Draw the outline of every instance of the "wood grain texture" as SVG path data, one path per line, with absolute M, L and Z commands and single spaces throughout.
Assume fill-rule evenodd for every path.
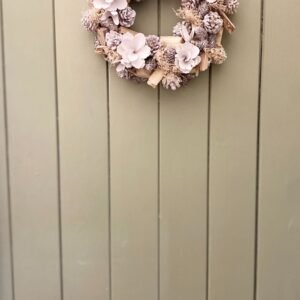
M 260 0 L 242 1 L 238 13 L 233 20 L 238 25 L 236 32 L 225 40 L 224 45 L 229 57 L 227 62 L 220 67 L 213 66 L 211 86 L 210 147 L 209 212 L 209 300 L 230 300 L 235 299 L 252 300 L 254 291 L 255 221 L 256 186 L 257 132 L 260 52 Z
M 209 93 L 208 72 L 195 79 L 186 87 L 174 92 L 161 90 L 160 105 L 160 242 L 160 300 L 167 300 L 197 300 L 206 300 L 206 268 L 207 196 L 207 143 L 208 121 L 208 99 Z M 178 21 L 172 9 L 178 7 L 178 1 L 161 1 L 161 27 L 162 35 L 170 35 L 173 27 Z
M 158 112 L 157 91 L 151 89 L 143 84 L 139 85 L 116 77 L 114 69 L 110 75 L 109 93 L 110 109 L 111 170 L 111 206 L 112 294 L 112 300 L 150 300 L 157 299 L 158 289 L 158 268 L 157 233 L 158 217 L 157 212 L 158 190 Z M 145 1 L 134 5 L 138 13 L 135 29 L 147 33 L 157 33 L 157 2 Z
M 52 1 L 17 1 L 3 0 L 4 23 L 6 82 L 7 100 L 10 178 L 12 213 L 15 296 L 15 300 L 31 300 L 35 299 L 60 300 L 60 275 L 58 213 L 57 159 L 56 138 L 55 87 L 53 42 Z M 22 25 L 26 24 L 26 30 L 22 30 Z
M 93 53 L 94 37 L 83 29 L 79 21 L 80 14 L 86 7 L 86 1 L 57 0 L 55 4 L 56 10 L 56 26 L 58 87 L 60 151 L 61 207 L 62 224 L 64 300 L 86 299 L 93 300 L 99 299 L 104 300 L 109 300 L 109 208 L 108 181 L 108 158 L 107 97 L 106 65 L 102 58 Z
M 300 119 L 300 105 L 299 101 L 300 89 L 299 85 L 300 71 L 300 62 L 296 59 L 300 43 L 298 36 L 300 2 L 294 0 L 289 2 L 289 9 L 280 1 L 265 0 L 264 44 L 262 72 L 261 107 L 261 125 L 259 193 L 258 277 L 257 300 L 295 300 L 300 298 L 299 280 L 300 276 L 300 201 L 300 141 L 299 137 Z M 284 55 L 284 64 L 278 64 L 278 59 Z M 288 51 L 285 50 L 288 44 Z
M 10 235 L 9 201 L 8 174 L 6 134 L 5 89 L 4 91 L 5 83 L 4 79 L 5 73 L 3 58 L 4 58 L 3 51 L 3 18 L 1 2 L 0 3 L 0 299 L 13 300 L 12 270 L 11 256 Z

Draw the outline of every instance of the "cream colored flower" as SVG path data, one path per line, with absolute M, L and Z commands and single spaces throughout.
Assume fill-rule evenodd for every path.
M 187 74 L 191 72 L 194 67 L 200 63 L 201 59 L 199 55 L 200 51 L 199 48 L 188 42 L 185 43 L 177 47 L 176 51 L 175 62 L 176 66 L 179 68 L 182 73 Z
M 126 8 L 128 5 L 128 4 L 127 0 L 93 0 L 93 4 L 95 8 L 99 9 L 103 9 L 109 11 L 116 11 L 117 9 L 121 10 Z

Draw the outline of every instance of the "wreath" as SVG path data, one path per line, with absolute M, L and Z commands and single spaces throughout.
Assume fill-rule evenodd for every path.
M 95 52 L 102 55 L 116 70 L 119 77 L 140 82 L 147 82 L 150 86 L 155 87 L 161 82 L 164 88 L 175 90 L 184 85 L 200 73 L 207 70 L 211 64 L 222 64 L 227 58 L 226 52 L 221 44 L 224 28 L 231 34 L 236 28 L 227 16 L 236 13 L 240 0 L 181 0 L 181 7 L 174 12 L 181 20 L 173 27 L 173 36 L 164 36 L 150 35 L 146 36 L 142 33 L 138 33 L 130 29 L 135 22 L 136 12 L 129 5 L 130 0 L 88 0 L 89 9 L 83 13 L 81 22 L 86 29 L 96 33 Z

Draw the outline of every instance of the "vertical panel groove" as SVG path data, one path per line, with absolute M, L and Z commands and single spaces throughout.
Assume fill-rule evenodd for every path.
M 6 176 L 7 180 L 6 185 L 7 190 L 8 218 L 9 242 L 10 268 L 11 286 L 12 300 L 15 300 L 15 291 L 14 268 L 13 245 L 13 237 L 12 218 L 11 195 L 10 174 L 9 151 L 8 128 L 7 100 L 6 79 L 5 56 L 5 49 L 4 45 L 5 41 L 4 34 L 4 17 L 3 2 L 4 1 L 0 0 L 0 6 L 1 38 L 2 70 L 3 90 L 2 92 L 3 96 L 4 130 L 5 153 L 6 167 Z
M 108 158 L 107 156 L 108 162 L 107 166 L 108 178 L 108 261 L 109 259 L 108 266 L 108 273 L 109 297 L 108 295 L 109 300 L 112 300 L 112 254 L 111 231 L 111 140 L 110 133 L 111 135 L 110 128 L 110 85 L 109 66 L 107 61 L 106 63 L 106 83 L 107 105 L 107 152 Z
M 256 300 L 257 298 L 257 294 L 258 260 L 258 249 L 259 219 L 259 182 L 260 174 L 259 170 L 260 160 L 260 145 L 261 113 L 261 98 L 262 76 L 262 67 L 264 34 L 264 0 L 261 0 L 261 21 L 260 34 L 259 65 L 258 88 L 258 96 L 257 119 L 257 151 L 256 156 L 257 154 L 256 171 L 256 187 L 255 220 L 255 242 L 254 247 L 255 245 L 254 254 L 254 278 L 253 299 Z
M 58 218 L 58 236 L 59 242 L 58 240 L 59 250 L 59 262 L 60 290 L 61 296 L 60 294 L 61 300 L 65 299 L 64 298 L 63 273 L 63 248 L 62 225 L 62 217 L 61 194 L 61 170 L 60 161 L 61 157 L 60 152 L 60 136 L 59 117 L 59 113 L 58 90 L 58 85 L 57 62 L 57 56 L 56 33 L 56 19 L 55 0 L 52 0 L 52 10 L 53 18 L 52 16 L 53 28 L 53 51 L 54 73 L 55 104 L 55 108 L 56 124 L 55 122 L 56 130 L 56 138 L 57 172 L 57 184 Z
M 210 237 L 210 227 L 209 229 L 210 221 L 210 203 L 209 199 L 210 191 L 210 138 L 211 116 L 211 102 L 212 80 L 212 66 L 209 70 L 208 89 L 208 99 L 207 120 L 207 185 L 206 190 L 207 195 L 206 222 L 207 229 L 206 227 L 206 300 L 209 300 L 209 263 Z
M 157 258 L 157 277 L 158 275 L 157 282 L 157 299 L 160 300 L 161 296 L 161 278 L 160 274 L 161 268 L 160 258 L 161 240 L 161 224 L 160 220 L 161 214 L 161 194 L 160 196 L 161 188 L 160 186 L 161 182 L 161 178 L 160 167 L 161 163 L 160 161 L 161 157 L 160 152 L 161 151 L 160 140 L 161 136 L 160 135 L 161 116 L 160 111 L 161 87 L 159 84 L 157 92 L 157 123 L 158 121 L 157 128 L 158 132 L 157 135 L 158 141 L 157 148 L 158 146 L 157 153 L 157 202 L 158 200 L 157 207 L 157 223 L 158 221 L 157 230 L 157 251 L 158 249 Z M 157 0 L 157 31 L 159 37 L 161 34 L 161 0 Z

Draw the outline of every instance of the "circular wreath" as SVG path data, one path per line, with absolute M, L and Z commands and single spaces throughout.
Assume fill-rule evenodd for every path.
M 221 43 L 224 28 L 231 34 L 236 28 L 226 15 L 235 13 L 239 5 L 239 0 L 181 0 L 181 6 L 175 13 L 182 20 L 173 27 L 173 36 L 164 36 L 150 35 L 146 36 L 142 33 L 137 33 L 130 29 L 134 23 L 137 14 L 129 5 L 130 0 L 88 0 L 89 8 L 82 16 L 82 25 L 88 30 L 96 33 L 95 50 L 97 54 L 102 54 L 107 61 L 116 68 L 117 74 L 122 78 L 143 82 L 147 82 L 150 86 L 155 87 L 161 82 L 164 88 L 175 90 L 197 76 L 201 72 L 207 70 L 211 63 L 216 64 L 222 64 L 227 58 L 226 53 Z

